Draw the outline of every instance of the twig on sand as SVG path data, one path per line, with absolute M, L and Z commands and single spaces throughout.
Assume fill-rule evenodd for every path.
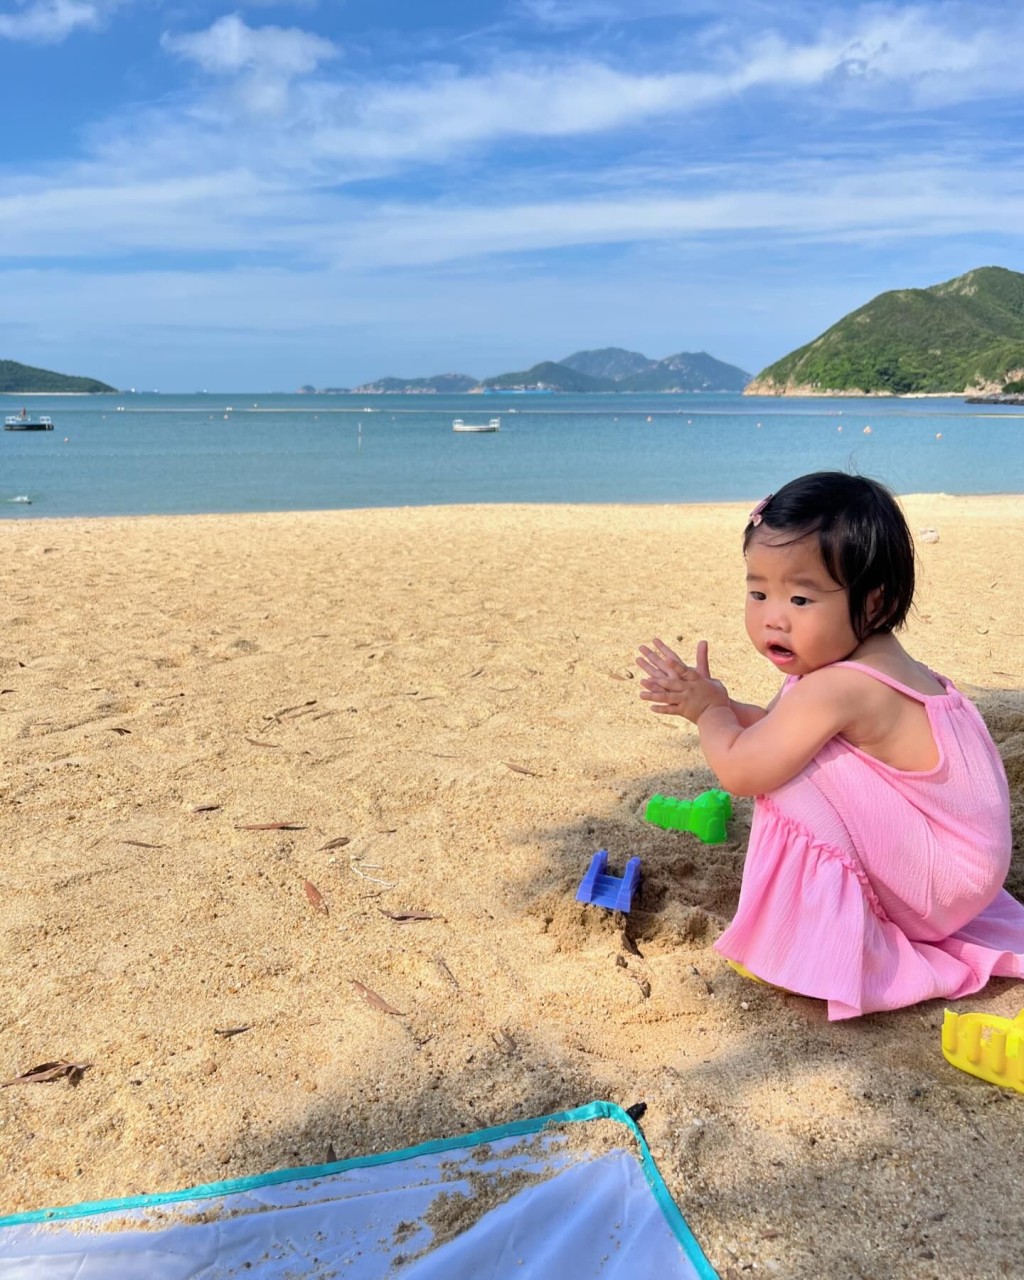
M 258 831 L 287 830 L 285 831 L 306 829 L 304 825 L 291 822 L 271 822 L 267 823 L 243 824 L 236 826 L 235 830 Z
M 535 777 L 539 776 L 536 772 L 520 765 L 506 761 L 502 761 L 509 770 L 527 776 Z
M 304 714 L 306 709 L 316 705 L 316 699 L 310 699 L 303 703 L 293 705 L 279 710 L 266 719 L 279 720 L 283 717 L 296 712 Z
M 436 955 L 434 958 L 434 963 L 442 977 L 446 979 L 456 990 L 461 990 L 460 985 L 456 979 L 442 956 Z
M 500 1053 L 506 1057 L 511 1057 L 515 1052 L 517 1047 L 514 1039 L 505 1027 L 501 1027 L 499 1033 L 491 1032 L 491 1038 Z

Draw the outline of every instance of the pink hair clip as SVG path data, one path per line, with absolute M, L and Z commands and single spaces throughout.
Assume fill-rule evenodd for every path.
M 775 495 L 771 492 L 755 507 L 748 517 L 749 523 L 756 527 L 762 523 L 764 510 Z

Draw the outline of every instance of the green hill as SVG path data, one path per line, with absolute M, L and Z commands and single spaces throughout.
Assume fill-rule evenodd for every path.
M 614 389 L 627 392 L 742 391 L 751 376 L 738 367 L 724 363 L 703 352 L 693 353 L 683 352 L 657 360 L 650 359 L 640 353 L 618 348 L 605 348 L 578 352 L 560 361 L 562 365 L 601 380 L 609 380 L 615 384 Z
M 558 361 L 561 365 L 595 378 L 618 382 L 653 369 L 657 363 L 640 353 L 617 347 L 607 347 L 599 349 L 590 349 L 577 352 Z
M 651 369 L 626 378 L 619 383 L 620 389 L 635 392 L 743 391 L 751 376 L 738 367 L 721 362 L 704 352 L 692 353 L 683 352 L 657 361 Z
M 549 390 L 565 392 L 586 392 L 616 390 L 616 384 L 606 379 L 598 378 L 574 370 L 562 364 L 546 361 L 534 366 L 529 370 L 509 373 L 486 379 L 481 385 L 486 388 L 510 390 Z
M 404 379 L 396 377 L 385 377 L 370 383 L 363 384 L 354 388 L 354 394 L 396 394 L 417 393 L 426 394 L 433 393 L 442 394 L 463 393 L 478 386 L 478 379 L 470 375 L 454 373 L 447 373 L 423 378 Z
M 911 393 L 959 393 L 977 390 L 996 391 L 1024 376 L 1024 275 L 998 267 L 984 267 L 930 288 L 899 290 L 882 294 L 838 322 L 813 341 L 763 370 L 746 388 L 746 394 Z
M 6 360 L 0 360 L 0 393 L 11 394 L 44 393 L 90 393 L 113 392 L 117 389 L 94 379 L 64 375 Z

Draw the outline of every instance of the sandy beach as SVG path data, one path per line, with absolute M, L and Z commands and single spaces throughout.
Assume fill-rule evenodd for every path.
M 779 681 L 743 634 L 741 534 L 749 504 L 713 506 L 428 508 L 300 514 L 6 522 L 4 526 L 5 643 L 0 663 L 4 928 L 0 940 L 0 1078 L 60 1059 L 90 1065 L 81 1080 L 0 1088 L 0 1213 L 153 1192 L 388 1149 L 601 1099 L 649 1105 L 643 1126 L 668 1187 L 719 1274 L 922 1280 L 1019 1276 L 1024 1099 L 954 1070 L 940 1054 L 941 1003 L 830 1025 L 820 1004 L 745 982 L 711 949 L 737 902 L 751 804 L 739 799 L 727 844 L 713 848 L 640 820 L 651 793 L 691 796 L 713 784 L 689 725 L 653 715 L 638 698 L 635 647 L 658 634 L 687 653 L 707 637 L 713 670 L 743 700 L 769 700 Z M 1004 755 L 1014 802 L 1015 859 L 1008 887 L 1024 897 L 1024 618 L 1018 578 L 1024 507 L 1020 497 L 937 497 L 905 500 L 912 530 L 937 529 L 939 541 L 919 543 L 920 587 L 906 646 L 975 699 Z M 628 920 L 573 900 L 595 849 L 643 858 L 644 894 Z M 961 1006 L 1011 1016 L 1024 1006 L 1024 985 L 1000 979 Z

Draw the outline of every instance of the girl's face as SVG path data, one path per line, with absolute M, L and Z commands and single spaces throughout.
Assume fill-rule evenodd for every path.
M 747 632 L 756 649 L 788 675 L 804 675 L 830 663 L 846 659 L 858 648 L 859 642 L 850 622 L 848 592 L 833 581 L 822 562 L 815 535 L 794 542 L 764 525 L 755 532 L 746 550 L 747 584 L 745 619 Z

